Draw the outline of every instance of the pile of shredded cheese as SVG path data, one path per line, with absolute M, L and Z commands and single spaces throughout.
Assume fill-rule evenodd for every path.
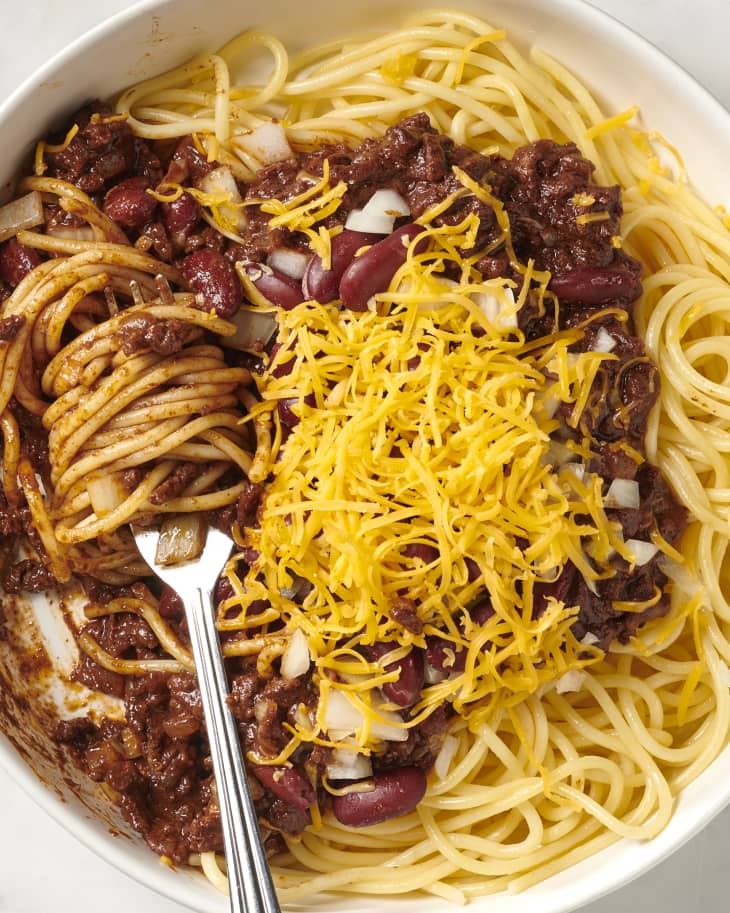
M 300 715 L 285 753 L 267 763 L 281 762 L 303 741 L 369 752 L 378 748 L 378 723 L 407 731 L 448 700 L 472 727 L 566 674 L 598 660 L 603 651 L 577 642 L 570 629 L 579 609 L 548 598 L 546 610 L 536 618 L 532 608 L 534 583 L 555 580 L 570 559 L 589 582 L 612 574 L 608 558 L 617 552 L 631 561 L 617 524 L 609 521 L 603 508 L 602 479 L 565 462 L 565 450 L 572 448 L 577 459 L 589 457 L 588 443 L 556 443 L 550 435 L 560 427 L 554 411 L 562 403 L 570 404 L 569 423 L 576 425 L 601 361 L 615 357 L 606 352 L 569 353 L 581 331 L 567 330 L 527 343 L 513 320 L 490 320 L 486 299 L 508 315 L 521 305 L 530 282 L 515 303 L 505 279 L 484 281 L 471 263 L 458 257 L 474 227 L 468 217 L 459 227 L 428 228 L 429 252 L 410 255 L 389 288 L 362 313 L 310 301 L 278 314 L 280 348 L 259 383 L 261 399 L 248 418 L 276 429 L 259 528 L 245 530 L 245 544 L 260 553 L 226 608 L 225 627 L 241 629 L 256 623 L 257 600 L 265 600 L 289 628 L 305 632 L 321 696 L 316 718 Z M 427 686 L 407 721 L 383 697 L 379 686 L 399 675 L 382 667 L 402 657 L 411 645 L 423 647 L 431 634 L 467 651 L 465 669 Z M 327 702 L 337 690 L 363 719 L 351 738 L 341 740 L 327 733 Z M 403 596 L 414 600 L 424 631 L 413 634 L 392 617 L 392 609 Z M 473 622 L 468 609 L 487 590 L 495 613 L 484 625 Z M 300 421 L 283 441 L 278 402 L 288 400 Z M 369 663 L 358 648 L 379 642 L 392 643 L 393 651 L 379 663 Z M 432 546 L 439 556 L 428 563 L 406 552 L 411 545 Z M 463 268 L 459 281 L 443 279 L 444 265 L 457 259 Z M 480 579 L 470 581 L 469 562 L 479 567 Z M 231 604 L 240 607 L 239 618 L 231 618 Z

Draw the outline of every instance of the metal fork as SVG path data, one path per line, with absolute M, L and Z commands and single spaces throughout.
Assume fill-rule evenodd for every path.
M 205 546 L 199 558 L 178 565 L 160 566 L 155 561 L 159 530 L 133 526 L 132 531 L 140 552 L 146 562 L 159 578 L 177 592 L 184 604 L 209 740 L 221 817 L 228 873 L 230 906 L 233 913 L 281 913 L 259 832 L 256 813 L 248 788 L 237 726 L 226 699 L 229 692 L 216 625 L 212 594 L 216 581 L 232 550 L 233 541 L 219 529 L 209 528 Z

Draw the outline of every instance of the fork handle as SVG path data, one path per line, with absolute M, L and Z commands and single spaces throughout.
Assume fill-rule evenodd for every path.
M 231 910 L 235 913 L 281 913 L 259 833 L 257 817 L 248 787 L 237 725 L 226 699 L 229 693 L 212 601 L 212 594 L 198 588 L 183 596 L 200 691 L 206 721 L 217 791 L 227 863 Z

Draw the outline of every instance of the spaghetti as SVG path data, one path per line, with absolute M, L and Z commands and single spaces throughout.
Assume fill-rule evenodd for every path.
M 550 272 L 518 259 L 507 213 L 486 183 L 454 167 L 453 195 L 424 207 L 399 271 L 364 311 L 301 301 L 276 314 L 278 346 L 258 380 L 258 396 L 237 390 L 250 379 L 246 368 L 231 368 L 202 334 L 232 332 L 225 319 L 202 310 L 175 268 L 126 244 L 77 189 L 41 175 L 26 182 L 86 222 L 95 240 L 66 240 L 24 230 L 18 241 L 63 256 L 43 262 L 17 286 L 2 315 L 24 319 L 3 352 L 4 487 L 8 501 L 18 496 L 7 480 L 18 477 L 56 579 L 87 572 L 119 584 L 141 574 L 120 525 L 157 509 L 149 497 L 181 461 L 213 464 L 162 507 L 173 511 L 218 509 L 266 482 L 258 519 L 255 499 L 240 510 L 235 528 L 243 553 L 230 564 L 218 611 L 227 656 L 250 657 L 233 702 L 262 728 L 277 724 L 266 751 L 254 740 L 247 755 L 271 804 L 295 782 L 304 745 L 336 808 L 349 807 L 352 781 L 368 781 L 374 763 L 448 702 L 456 712 L 423 755 L 436 764 L 423 797 L 407 814 L 360 829 L 303 795 L 313 822 L 272 860 L 281 899 L 290 903 L 324 890 L 368 895 L 427 892 L 457 903 L 488 893 L 525 888 L 625 837 L 651 838 L 669 821 L 675 796 L 719 754 L 729 733 L 730 608 L 724 595 L 730 482 L 727 359 L 730 252 L 729 228 L 690 189 L 677 156 L 678 177 L 659 161 L 665 142 L 632 126 L 636 109 L 607 118 L 582 85 L 560 64 L 536 49 L 527 58 L 487 23 L 457 12 L 429 12 L 387 35 L 310 50 L 290 58 L 273 36 L 247 32 L 217 52 L 121 93 L 115 112 L 142 140 L 159 141 L 192 136 L 185 158 L 153 189 L 170 207 L 192 189 L 210 227 L 247 251 L 254 226 L 300 234 L 325 268 L 334 264 L 342 223 L 332 219 L 345 195 L 322 144 L 356 146 L 425 111 L 437 131 L 480 153 L 511 159 L 524 144 L 574 142 L 596 169 L 597 187 L 573 196 L 577 227 L 603 234 L 623 268 L 634 258 L 643 265 L 643 296 L 632 309 L 636 327 L 661 377 L 658 405 L 640 436 L 625 435 L 624 456 L 659 467 L 691 520 L 681 544 L 657 521 L 649 542 L 620 535 L 591 459 L 582 417 L 650 366 L 642 352 L 627 361 L 598 345 L 593 316 L 530 339 L 515 323 L 520 307 L 555 301 Z M 110 673 L 190 672 L 190 660 L 167 604 L 146 592 L 89 611 L 96 627 L 82 633 L 81 647 Z M 535 587 L 560 580 L 569 556 L 588 594 L 603 584 L 617 555 L 636 571 L 648 546 L 661 583 L 636 597 L 618 596 L 614 610 L 637 617 L 623 642 L 601 637 L 556 590 L 538 612 Z M 48 427 L 56 504 L 50 516 L 18 447 L 10 395 Z M 319 157 L 320 172 L 296 175 L 298 193 L 291 197 L 241 196 L 234 182 L 210 181 L 213 166 L 261 190 L 283 135 L 291 150 Z M 175 354 L 119 351 L 119 327 L 137 314 L 184 323 L 188 336 Z M 408 707 L 383 697 L 430 635 L 440 639 L 440 672 Z M 491 458 L 506 492 L 488 546 L 467 521 L 477 501 L 468 484 L 489 470 Z M 144 618 L 169 659 L 114 654 L 110 617 L 125 613 Z M 105 514 L 94 505 L 94 473 L 121 473 L 142 463 L 149 474 Z M 232 87 L 229 73 L 239 57 L 258 44 L 271 51 L 274 66 L 259 87 Z M 272 670 L 287 663 L 308 682 L 288 697 L 291 713 L 282 724 Z M 266 277 L 243 260 L 237 270 L 254 315 L 267 308 Z M 459 427 L 480 439 L 493 432 L 495 448 L 477 468 L 457 446 Z M 202 840 L 191 858 L 219 887 L 225 882 L 221 859 Z M 620 338 L 626 324 L 627 286 L 601 320 Z M 102 306 L 102 289 L 128 296 L 130 278 L 137 292 L 131 307 Z M 401 533 L 400 545 L 421 546 L 409 569 L 387 552 Z M 443 212 L 468 198 L 484 208 L 444 225 Z M 510 254 L 491 280 L 477 265 L 485 252 Z M 489 400 L 488 430 L 474 421 L 474 392 Z M 614 183 L 622 189 L 625 216 L 617 231 L 615 201 L 602 192 Z M 573 437 L 551 439 L 562 406 Z M 22 364 L 27 351 L 44 370 L 39 384 Z M 246 691 L 254 670 L 269 682 L 261 692 Z M 140 757 L 139 734 L 130 734 L 128 758 Z M 223 484 L 231 464 L 249 479 Z M 247 426 L 255 427 L 256 454 L 247 453 Z M 571 452 L 555 474 L 556 446 Z M 482 583 L 470 580 L 469 562 L 478 563 Z M 489 612 L 473 604 L 487 587 Z M 78 335 L 62 344 L 67 321 Z M 590 333 L 594 348 L 574 349 Z M 493 235 L 481 236 L 489 212 Z

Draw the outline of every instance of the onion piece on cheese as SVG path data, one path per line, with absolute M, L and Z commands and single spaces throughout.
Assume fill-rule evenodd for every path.
M 242 205 L 243 199 L 231 169 L 227 166 L 223 165 L 208 173 L 200 182 L 200 189 L 214 197 L 220 197 L 225 200 L 217 207 L 222 219 L 231 224 L 239 232 L 245 229 L 248 219 L 245 209 Z
M 501 294 L 490 294 L 483 292 L 478 292 L 473 295 L 473 300 L 480 308 L 489 321 L 498 329 L 508 330 L 518 328 L 517 313 L 514 309 L 515 299 L 511 288 L 505 287 L 501 289 Z

